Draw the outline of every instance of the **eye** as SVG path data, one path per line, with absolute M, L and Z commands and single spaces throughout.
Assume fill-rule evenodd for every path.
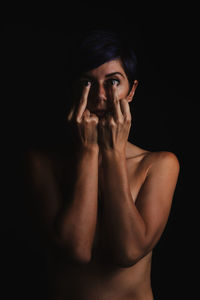
M 120 80 L 113 78 L 112 78 L 108 80 L 109 84 L 113 86 L 116 85 L 118 86 L 120 84 Z

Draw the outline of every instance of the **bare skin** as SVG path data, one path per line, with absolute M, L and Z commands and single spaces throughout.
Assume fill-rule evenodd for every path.
M 132 101 L 137 85 L 136 80 L 129 92 L 127 77 L 119 60 L 115 60 L 104 64 L 84 75 L 84 80 L 91 80 L 99 87 L 94 89 L 91 83 L 84 87 L 81 100 L 74 104 L 67 120 L 73 126 L 78 147 L 74 152 L 67 151 L 63 155 L 59 154 L 39 153 L 35 151 L 30 151 L 27 157 L 30 187 L 32 188 L 32 201 L 29 206 L 31 214 L 43 240 L 49 256 L 49 300 L 75 299 L 80 300 L 112 300 L 153 300 L 150 277 L 152 251 L 159 239 L 166 225 L 179 172 L 179 164 L 175 154 L 168 152 L 150 152 L 128 142 L 128 138 L 131 122 L 131 117 L 128 102 Z M 106 75 L 116 73 L 114 80 Z M 113 83 L 107 91 L 108 79 Z M 107 110 L 99 113 L 98 108 Z M 98 100 L 95 105 L 93 98 Z

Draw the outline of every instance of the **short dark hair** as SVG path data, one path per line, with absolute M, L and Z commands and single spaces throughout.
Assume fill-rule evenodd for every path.
M 137 61 L 135 53 L 130 42 L 119 33 L 112 30 L 92 30 L 87 32 L 76 41 L 72 46 L 71 53 L 69 57 L 70 61 L 70 71 L 72 80 L 79 78 L 82 74 L 95 68 L 109 61 L 119 58 L 121 61 L 128 79 L 129 83 L 129 87 L 131 88 L 136 77 L 136 71 Z

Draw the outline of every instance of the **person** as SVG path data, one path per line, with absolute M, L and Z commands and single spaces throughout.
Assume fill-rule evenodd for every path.
M 143 149 L 128 141 L 132 118 L 130 108 L 138 83 L 136 76 L 137 59 L 131 45 L 125 42 L 121 36 L 109 30 L 93 30 L 86 34 L 75 47 L 71 61 L 70 77 L 69 81 L 72 88 L 72 99 L 65 99 L 71 104 L 66 116 L 66 123 L 72 137 L 66 141 L 66 147 L 55 151 L 28 149 L 26 159 L 27 172 L 26 176 L 29 188 L 29 197 L 28 206 L 32 222 L 32 230 L 48 258 L 48 283 L 47 300 L 58 300 L 65 299 L 78 300 L 92 300 L 96 299 L 107 300 L 150 300 L 154 299 L 151 283 L 151 271 L 152 251 L 159 240 L 167 223 L 177 182 L 180 167 L 178 159 L 174 153 L 167 151 L 151 151 Z

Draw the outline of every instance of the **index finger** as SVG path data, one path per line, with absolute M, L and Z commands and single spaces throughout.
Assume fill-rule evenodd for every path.
M 77 108 L 75 112 L 76 120 L 79 121 L 80 121 L 85 110 L 87 106 L 89 90 L 90 90 L 90 84 L 91 86 L 90 82 L 87 86 L 84 86 L 84 87 L 80 101 Z

